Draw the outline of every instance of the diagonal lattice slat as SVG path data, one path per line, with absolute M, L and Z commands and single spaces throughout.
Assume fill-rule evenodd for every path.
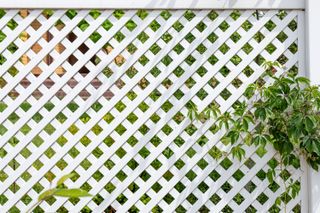
M 276 197 L 282 193 L 283 186 L 269 184 L 265 175 L 271 161 L 277 161 L 277 157 L 270 146 L 262 154 L 253 147 L 246 147 L 246 161 L 240 162 L 227 154 L 217 161 L 215 155 L 231 150 L 220 141 L 223 131 L 214 131 L 214 121 L 192 122 L 188 119 L 188 107 L 192 102 L 201 111 L 213 103 L 218 104 L 222 112 L 233 110 L 235 102 L 248 100 L 242 95 L 247 85 L 261 78 L 263 60 L 278 61 L 288 70 L 298 71 L 304 65 L 298 47 L 303 22 L 299 22 L 302 12 L 294 10 L 280 11 L 274 10 L 260 11 L 258 18 L 256 11 L 248 10 L 233 11 L 229 10 L 94 10 L 2 10 L 0 14 L 0 136 L 0 205 L 1 212 L 24 212 L 34 204 L 38 195 L 50 186 L 50 182 L 72 171 L 78 175 L 65 183 L 69 187 L 81 187 L 95 196 L 89 198 L 75 199 L 53 198 L 41 203 L 34 212 L 114 212 L 254 212 L 281 211 L 274 204 Z M 288 211 L 300 212 L 302 199 L 300 195 L 287 204 Z M 293 180 L 303 184 L 302 171 L 290 167 L 287 172 Z M 280 181 L 283 177 L 277 174 Z

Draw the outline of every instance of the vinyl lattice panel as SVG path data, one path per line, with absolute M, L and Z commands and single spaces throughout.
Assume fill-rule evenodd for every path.
M 0 113 L 0 212 L 23 212 L 36 202 L 37 196 L 50 186 L 50 182 L 72 171 L 78 175 L 65 183 L 69 187 L 81 187 L 95 196 L 89 198 L 75 199 L 54 198 L 47 200 L 33 211 L 38 212 L 115 212 L 269 212 L 279 212 L 279 208 L 274 206 L 275 199 L 282 193 L 283 187 L 277 184 L 269 184 L 265 174 L 269 168 L 269 162 L 277 159 L 274 152 L 270 147 L 262 153 L 257 153 L 254 147 L 246 147 L 246 161 L 239 162 L 227 154 L 231 147 L 227 147 L 219 140 L 223 133 L 214 129 L 214 120 L 203 122 L 191 122 L 188 118 L 188 104 L 193 103 L 202 111 L 213 102 L 219 105 L 222 112 L 230 110 L 235 102 L 246 100 L 243 93 L 247 85 L 257 80 L 263 72 L 262 61 L 278 61 L 288 70 L 298 71 L 303 62 L 298 47 L 301 30 L 299 20 L 303 12 L 267 10 L 258 12 L 250 10 L 233 11 L 185 10 L 129 10 L 125 11 L 119 10 L 1 10 L 0 15 Z M 301 208 L 301 195 L 288 201 L 287 208 L 293 212 L 299 212 Z M 295 181 L 302 182 L 302 170 L 289 168 L 286 174 Z M 222 159 L 216 160 L 217 155 L 222 155 Z

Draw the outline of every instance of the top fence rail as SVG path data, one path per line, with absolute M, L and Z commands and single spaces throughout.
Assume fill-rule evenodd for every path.
M 305 0 L 0 0 L 0 8 L 35 9 L 66 9 L 70 8 L 77 9 L 305 9 Z

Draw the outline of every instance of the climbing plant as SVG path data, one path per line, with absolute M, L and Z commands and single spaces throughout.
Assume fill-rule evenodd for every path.
M 286 167 L 291 166 L 296 168 L 300 168 L 300 161 L 301 157 L 315 170 L 319 170 L 320 160 L 320 91 L 318 86 L 311 85 L 309 79 L 299 76 L 293 72 L 285 72 L 279 76 L 276 76 L 276 69 L 280 68 L 280 64 L 276 62 L 265 62 L 263 65 L 265 69 L 265 74 L 254 83 L 249 85 L 244 94 L 249 101 L 239 102 L 235 104 L 232 110 L 221 114 L 217 105 L 213 103 L 202 112 L 199 113 L 195 105 L 189 105 L 189 118 L 193 120 L 198 120 L 204 122 L 209 119 L 215 119 L 217 128 L 226 132 L 220 140 L 226 145 L 233 145 L 229 153 L 234 157 L 243 160 L 245 156 L 245 152 L 244 145 L 253 146 L 257 146 L 257 152 L 263 153 L 267 144 L 271 144 L 276 151 L 279 158 L 280 166 L 280 174 L 285 190 L 280 197 L 276 199 L 276 205 L 286 204 L 290 195 L 293 199 L 299 193 L 300 187 L 298 183 L 291 180 L 286 181 Z M 276 170 L 278 163 L 274 162 L 271 166 L 266 175 L 270 183 L 276 181 Z M 266 77 L 273 82 L 267 85 L 262 77 Z

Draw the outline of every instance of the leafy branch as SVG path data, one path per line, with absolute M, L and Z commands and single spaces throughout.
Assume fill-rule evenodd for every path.
M 263 152 L 267 144 L 271 144 L 278 154 L 281 164 L 280 169 L 282 175 L 288 166 L 292 166 L 295 168 L 300 168 L 300 157 L 302 156 L 313 169 L 318 170 L 320 163 L 320 91 L 318 86 L 310 85 L 309 79 L 298 75 L 292 72 L 287 72 L 276 77 L 277 70 L 282 66 L 277 62 L 264 62 L 263 66 L 265 70 L 263 77 L 267 77 L 274 82 L 268 85 L 260 78 L 254 83 L 249 85 L 244 94 L 246 98 L 251 101 L 234 104 L 232 110 L 221 114 L 217 104 L 212 104 L 203 111 L 199 113 L 196 106 L 189 107 L 189 111 L 188 115 L 191 120 L 199 120 L 203 122 L 209 119 L 214 119 L 217 124 L 217 128 L 227 130 L 220 142 L 232 147 L 230 152 L 232 156 L 242 161 L 245 155 L 244 145 L 257 147 L 257 152 Z M 287 179 L 281 177 L 285 190 L 276 201 L 276 205 L 280 205 L 283 201 L 286 209 L 286 205 L 289 195 L 294 198 L 299 193 L 300 185 L 292 180 L 290 184 L 287 184 Z M 276 172 L 277 164 L 271 165 L 266 175 L 271 184 L 276 178 Z
M 57 197 L 77 198 L 82 197 L 88 197 L 93 196 L 86 191 L 78 188 L 72 188 L 70 189 L 65 187 L 64 184 L 65 181 L 75 176 L 75 174 L 73 173 L 62 176 L 59 180 L 58 179 L 56 186 L 45 191 L 41 194 L 39 195 L 37 203 L 36 203 L 30 207 L 27 211 L 27 213 L 32 212 L 32 210 L 42 203 L 44 201 L 56 196 Z

